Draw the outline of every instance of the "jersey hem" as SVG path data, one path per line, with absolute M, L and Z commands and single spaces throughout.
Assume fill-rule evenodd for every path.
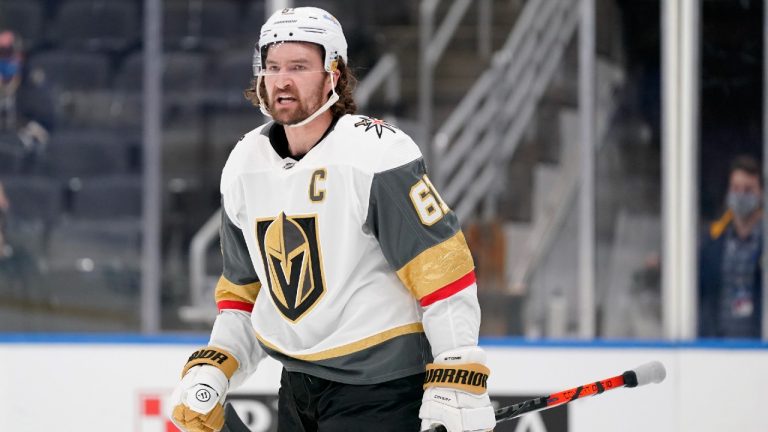
M 288 353 L 271 343 L 267 341 L 256 332 L 254 334 L 260 343 L 272 350 L 286 356 L 297 360 L 308 361 L 317 361 L 331 359 L 356 353 L 381 344 L 397 337 L 409 334 L 420 333 L 424 332 L 422 323 L 412 323 L 393 328 L 359 340 L 336 347 L 309 354 L 294 354 Z
M 287 366 L 283 363 L 283 368 L 290 372 L 298 372 L 324 379 L 344 384 L 357 385 L 367 385 L 378 384 L 426 372 L 426 364 L 419 367 L 412 367 L 380 376 L 363 379 L 351 379 L 341 378 L 337 375 L 330 373 L 326 373 L 321 369 L 310 367 L 306 368 L 291 366 Z

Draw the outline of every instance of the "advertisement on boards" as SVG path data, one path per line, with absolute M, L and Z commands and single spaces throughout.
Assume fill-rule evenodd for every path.
M 277 432 L 277 407 L 278 399 L 276 394 L 256 394 L 238 393 L 228 396 L 228 402 L 232 404 L 244 424 L 248 426 L 251 432 Z M 155 391 L 143 391 L 138 394 L 138 415 L 136 419 L 136 432 L 167 432 L 178 431 L 165 414 L 168 410 L 169 396 L 168 392 L 162 393 Z M 568 432 L 568 406 L 562 406 L 547 411 L 531 413 L 520 418 L 501 423 L 493 430 L 497 432 Z M 492 401 L 497 408 L 514 404 L 537 397 L 533 395 L 523 396 L 492 396 Z

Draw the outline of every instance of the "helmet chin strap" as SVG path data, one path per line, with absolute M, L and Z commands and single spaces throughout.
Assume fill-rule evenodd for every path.
M 287 127 L 298 127 L 303 126 L 309 123 L 326 111 L 339 100 L 339 96 L 335 91 L 335 85 L 332 72 L 329 72 L 332 85 L 332 94 L 326 103 L 324 104 L 310 116 L 300 122 L 291 125 L 287 125 Z M 257 79 L 257 94 L 260 104 L 260 110 L 265 115 L 271 117 L 271 114 L 264 108 L 265 104 L 259 90 L 262 78 L 264 77 L 260 76 Z

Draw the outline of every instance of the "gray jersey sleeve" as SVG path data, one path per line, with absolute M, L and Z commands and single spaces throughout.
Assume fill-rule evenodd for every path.
M 474 282 L 474 264 L 456 216 L 444 202 L 427 176 L 423 158 L 419 158 L 401 166 L 374 174 L 371 185 L 368 213 L 365 226 L 378 240 L 384 255 L 403 283 L 422 304 L 443 289 L 456 289 L 460 284 L 462 289 Z
M 216 302 L 220 310 L 233 309 L 249 312 L 253 309 L 253 304 L 260 289 L 261 285 L 252 263 L 242 231 L 231 221 L 226 212 L 222 210 L 222 216 L 220 232 L 221 248 L 223 259 L 223 270 L 215 291 Z
M 223 260 L 223 271 L 215 289 L 216 302 L 220 312 L 216 317 L 209 341 L 209 345 L 223 348 L 233 354 L 238 361 L 239 367 L 230 380 L 230 389 L 236 388 L 256 370 L 258 364 L 266 355 L 256 340 L 250 320 L 250 313 L 261 286 L 251 261 L 242 231 L 231 220 L 223 209 L 220 229 L 221 249 Z

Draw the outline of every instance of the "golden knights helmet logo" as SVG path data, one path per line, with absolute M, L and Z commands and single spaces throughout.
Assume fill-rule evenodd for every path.
M 316 304 L 325 291 L 322 262 L 317 233 L 316 215 L 288 217 L 282 212 L 277 218 L 261 219 L 256 221 L 256 234 L 267 278 L 270 294 L 278 310 L 290 321 L 297 322 Z

